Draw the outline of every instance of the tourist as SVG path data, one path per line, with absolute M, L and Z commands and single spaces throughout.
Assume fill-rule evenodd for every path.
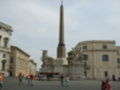
M 112 90 L 112 87 L 110 83 L 109 79 L 105 81 L 102 81 L 101 90 Z
M 23 85 L 23 75 L 21 73 L 18 75 L 18 79 L 19 83 L 18 82 L 19 86 Z
M 60 77 L 61 85 L 63 88 L 64 84 L 64 76 L 62 75 Z
M 102 79 L 101 90 L 105 90 L 105 86 L 106 82 L 103 80 Z
M 30 75 L 31 74 L 27 75 L 27 84 L 30 85 Z
M 114 75 L 112 75 L 112 80 L 115 81 L 116 81 L 116 76 Z
M 109 80 L 106 80 L 105 89 L 106 90 L 112 90 L 112 87 Z
M 33 86 L 33 83 L 34 77 L 31 73 L 30 78 L 30 85 Z
M 3 83 L 5 79 L 4 74 L 1 73 L 0 76 L 0 86 L 1 90 L 3 87 Z
M 28 81 L 28 85 L 33 86 L 33 78 L 34 78 L 32 74 L 29 74 L 27 77 Z
M 64 82 L 64 86 L 69 87 L 69 76 L 66 76 Z

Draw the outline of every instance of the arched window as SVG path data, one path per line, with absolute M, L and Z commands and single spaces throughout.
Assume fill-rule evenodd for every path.
M 9 39 L 8 38 L 4 38 L 4 47 L 7 47 L 8 45 Z
M 109 56 L 107 55 L 103 55 L 102 57 L 102 61 L 109 61 Z

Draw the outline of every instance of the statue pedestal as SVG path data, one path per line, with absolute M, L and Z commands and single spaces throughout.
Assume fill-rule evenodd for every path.
M 67 71 L 68 61 L 64 58 L 59 58 L 57 59 L 56 59 L 54 64 L 55 66 L 54 72 L 57 72 L 61 74 L 65 74 Z

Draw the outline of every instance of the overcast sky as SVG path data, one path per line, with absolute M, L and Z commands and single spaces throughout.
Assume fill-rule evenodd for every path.
M 52 56 L 56 57 L 56 51 L 58 40 L 59 20 L 59 0 L 0 0 L 0 21 L 1 21 L 10 25 L 13 27 L 12 44 L 17 46 L 21 48 L 30 54 L 36 61 L 36 62 L 40 63 L 41 50 L 47 49 L 49 51 L 49 55 Z M 65 14 L 65 36 L 66 46 L 68 51 L 78 43 L 78 42 L 86 40 L 116 40 L 118 46 L 120 43 L 120 0 L 64 0 Z

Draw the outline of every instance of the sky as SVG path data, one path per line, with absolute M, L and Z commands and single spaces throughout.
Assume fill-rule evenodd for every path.
M 46 49 L 48 52 L 49 56 L 56 57 L 56 50 L 58 43 L 59 20 L 59 10 L 60 4 L 59 0 L 0 0 L 0 21 L 1 21 L 8 24 L 13 27 L 13 32 L 11 40 L 11 44 L 19 47 L 24 50 L 31 55 L 31 59 L 32 58 L 38 63 L 38 67 L 40 67 L 41 62 L 40 57 L 41 59 L 42 50 Z M 72 48 L 78 43 L 82 41 L 89 40 L 116 40 L 118 46 L 120 43 L 120 14 L 120 0 L 62 0 L 64 1 L 65 21 L 65 40 L 67 51 L 68 51 Z

